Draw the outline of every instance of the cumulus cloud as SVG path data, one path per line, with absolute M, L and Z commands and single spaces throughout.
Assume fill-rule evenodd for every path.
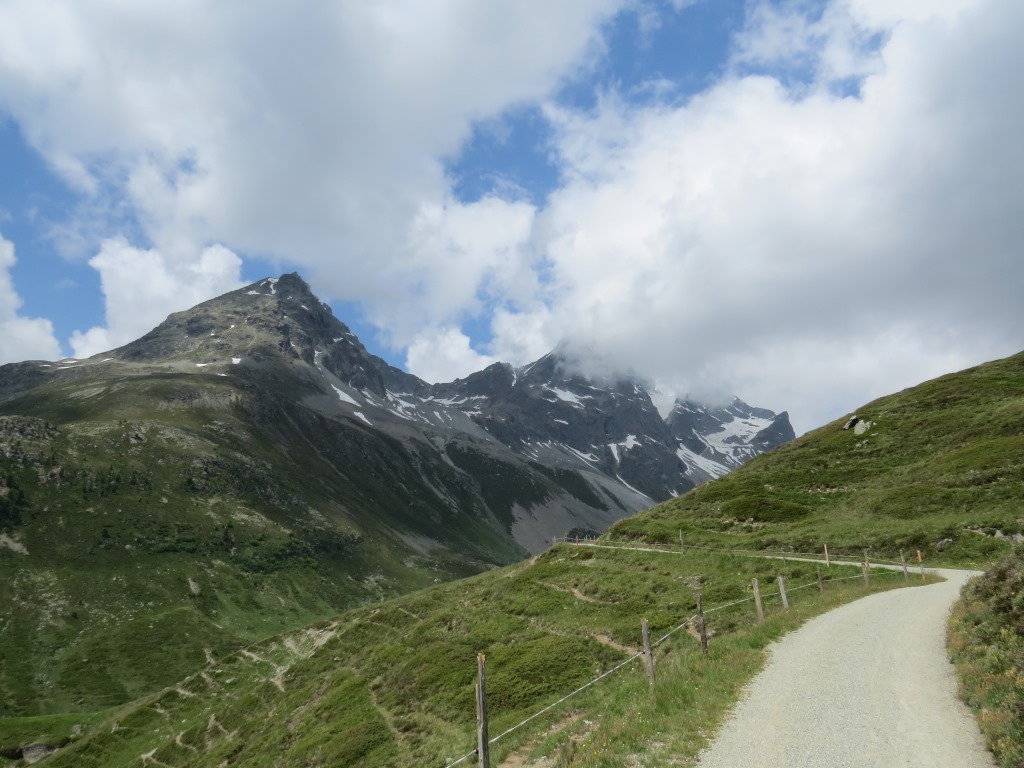
M 142 335 L 160 323 L 172 312 L 185 309 L 241 285 L 240 275 L 241 259 L 224 246 L 216 245 L 204 249 L 194 261 L 184 262 L 169 260 L 154 249 L 143 250 L 133 247 L 123 237 L 105 240 L 100 251 L 89 263 L 99 272 L 106 305 L 106 325 L 93 327 L 85 331 L 75 331 L 70 341 L 76 357 L 86 357 L 118 347 Z
M 17 312 L 23 303 L 15 288 L 10 272 L 16 262 L 14 245 L 0 234 L 0 364 L 28 359 L 55 359 L 61 356 L 60 346 L 54 336 L 52 323 L 46 319 L 21 317 Z
M 416 298 L 415 314 L 407 315 L 391 303 L 376 305 L 369 316 L 387 328 L 393 340 L 404 348 L 413 337 L 422 337 L 422 319 L 426 317 L 439 325 L 481 315 L 495 301 L 528 302 L 537 290 L 537 280 L 532 265 L 535 260 L 529 242 L 535 211 L 532 205 L 518 201 L 506 201 L 490 195 L 474 203 L 462 204 L 448 196 L 442 204 L 423 206 L 410 224 L 408 242 L 401 255 L 377 267 L 383 275 L 412 293 Z
M 445 328 L 430 328 L 417 335 L 408 347 L 406 364 L 409 370 L 415 372 L 419 377 L 431 382 L 448 381 L 463 377 L 480 370 L 498 361 L 496 358 L 481 354 L 471 348 L 469 338 L 457 327 L 450 326 Z
M 635 107 L 609 93 L 591 113 L 549 107 L 566 180 L 542 214 L 550 300 L 541 315 L 521 315 L 612 354 L 625 368 L 644 371 L 678 392 L 710 387 L 712 378 L 756 403 L 792 410 L 803 429 L 836 417 L 865 399 L 983 359 L 1021 349 L 1024 308 L 1018 297 L 1024 269 L 1018 251 L 1024 236 L 1024 160 L 1016 127 L 1024 117 L 1024 94 L 1000 74 L 1024 67 L 1024 54 L 1013 33 L 1024 21 L 1024 5 L 996 0 L 938 4 L 930 13 L 919 3 L 906 3 L 908 14 L 884 13 L 876 2 L 835 2 L 822 17 L 799 22 L 818 31 L 804 37 L 813 60 L 809 79 L 790 87 L 771 71 L 735 71 L 682 106 Z M 867 72 L 854 93 L 835 90 L 832 45 L 849 52 L 852 38 L 878 40 L 849 71 Z M 777 29 L 755 13 L 737 52 L 750 67 L 756 49 L 770 62 Z M 758 34 L 772 36 L 759 47 Z
M 83 196 L 85 211 L 129 210 L 136 229 L 108 231 L 92 250 L 107 299 L 107 323 L 72 339 L 78 355 L 123 343 L 174 310 L 238 283 L 238 253 L 262 256 L 300 268 L 324 298 L 358 301 L 418 376 L 449 379 L 496 358 L 525 364 L 565 339 L 679 393 L 735 391 L 754 404 L 790 409 L 799 430 L 832 419 L 869 398 L 947 370 L 1021 349 L 1024 158 L 1016 127 L 1024 120 L 1024 93 L 1007 74 L 1024 68 L 1016 31 L 1024 27 L 1024 6 L 1015 0 L 857 0 L 752 2 L 721 78 L 681 104 L 660 84 L 641 106 L 608 86 L 593 109 L 579 110 L 557 102 L 557 89 L 603 56 L 602 24 L 627 7 L 652 31 L 669 5 L 621 0 L 568 0 L 559 3 L 390 0 L 372 3 L 306 3 L 300 12 L 266 0 L 240 5 L 164 1 L 136 7 L 91 0 L 7 0 L 0 10 L 0 110 L 16 118 L 22 133 Z M 506 188 L 473 203 L 457 200 L 444 168 L 482 122 L 498 127 L 507 109 L 543 103 L 560 186 L 539 206 Z M 493 338 L 474 349 L 465 329 L 489 324 Z
M 371 3 L 310 2 L 298 9 L 265 0 L 238 5 L 166 0 L 137 7 L 94 0 L 11 0 L 0 8 L 0 110 L 14 116 L 28 140 L 101 210 L 113 200 L 129 205 L 145 237 L 131 237 L 137 255 L 156 249 L 165 261 L 194 266 L 204 243 L 223 242 L 239 253 L 262 255 L 300 267 L 324 298 L 362 302 L 398 345 L 406 345 L 425 322 L 441 326 L 480 307 L 479 293 L 519 281 L 523 212 L 521 203 L 495 199 L 464 207 L 452 197 L 444 167 L 481 120 L 497 120 L 508 107 L 544 98 L 601 52 L 600 27 L 628 0 L 568 0 L 554 4 L 529 1 L 481 3 L 470 0 L 383 0 Z M 131 261 L 102 259 L 105 282 Z

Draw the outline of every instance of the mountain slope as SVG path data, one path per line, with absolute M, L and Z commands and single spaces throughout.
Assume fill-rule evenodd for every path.
M 438 399 L 465 407 L 478 425 L 512 450 L 535 461 L 601 473 L 616 483 L 647 498 L 648 504 L 677 496 L 709 478 L 721 476 L 750 458 L 794 438 L 788 415 L 750 407 L 737 398 L 726 408 L 710 408 L 691 401 L 677 401 L 667 420 L 661 417 L 644 385 L 629 375 L 593 379 L 581 374 L 567 358 L 556 351 L 518 370 L 502 362 L 450 384 L 436 385 L 430 389 Z
M 142 338 L 111 352 L 83 361 L 30 362 L 0 367 L 0 608 L 0 711 L 9 715 L 85 711 L 121 703 L 178 679 L 208 657 L 355 605 L 518 560 L 547 546 L 553 534 L 575 529 L 595 531 L 690 484 L 667 427 L 641 386 L 625 380 L 601 386 L 566 371 L 557 356 L 548 356 L 523 372 L 499 365 L 456 383 L 431 386 L 372 355 L 295 274 L 259 282 L 173 315 Z
M 180 678 L 206 657 L 357 604 L 520 559 L 527 554 L 508 533 L 509 522 L 486 504 L 480 482 L 456 466 L 447 451 L 484 460 L 502 450 L 484 435 L 440 429 L 404 432 L 401 418 L 392 431 L 373 430 L 337 392 L 385 392 L 386 382 L 407 376 L 372 358 L 296 277 L 241 290 L 174 316 L 138 342 L 87 361 L 21 364 L 0 368 L 0 646 L 0 712 L 14 714 L 88 710 L 116 704 Z M 565 498 L 567 505 L 586 509 L 549 477 L 511 463 L 518 485 L 510 499 Z
M 909 555 L 920 549 L 927 558 L 965 564 L 1006 550 L 1008 541 L 1024 539 L 1024 371 L 1024 353 L 936 379 L 868 404 L 852 415 L 822 427 L 753 460 L 731 475 L 613 526 L 608 535 L 647 541 L 677 542 L 681 531 L 688 542 L 719 546 L 778 547 L 799 551 L 819 551 L 826 542 L 833 551 L 850 546 L 872 546 L 872 551 L 894 557 L 903 548 Z

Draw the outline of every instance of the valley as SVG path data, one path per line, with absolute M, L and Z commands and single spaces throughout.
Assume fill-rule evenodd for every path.
M 258 283 L 172 317 L 139 341 L 90 360 L 21 363 L 0 368 L 0 758 L 19 765 L 24 744 L 60 746 L 44 764 L 85 766 L 366 765 L 443 764 L 473 746 L 473 660 L 485 652 L 491 672 L 495 732 L 500 732 L 626 660 L 638 649 L 641 617 L 659 637 L 693 615 L 698 588 L 707 607 L 734 606 L 714 615 L 709 659 L 686 631 L 679 631 L 656 652 L 660 681 L 652 696 L 636 663 L 500 743 L 499 759 L 517 754 L 539 766 L 660 764 L 693 758 L 761 662 L 765 645 L 816 613 L 874 590 L 903 586 L 892 574 L 860 584 L 858 568 L 834 564 L 827 575 L 840 579 L 819 594 L 814 563 L 764 557 L 787 552 L 897 562 L 902 553 L 914 561 L 984 569 L 1024 538 L 1024 354 L 946 376 L 864 405 L 856 413 L 794 439 L 785 417 L 735 401 L 718 408 L 681 400 L 664 419 L 639 381 L 586 379 L 560 351 L 519 370 L 499 364 L 452 384 L 428 385 L 370 355 L 294 275 Z M 762 626 L 750 618 L 751 578 L 770 585 L 780 576 L 800 590 L 788 611 L 771 602 Z M 550 542 L 568 532 L 623 549 L 597 549 Z

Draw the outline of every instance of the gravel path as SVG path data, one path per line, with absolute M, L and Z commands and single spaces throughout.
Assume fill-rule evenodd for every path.
M 946 618 L 970 572 L 937 569 L 948 581 L 929 586 L 878 593 L 841 607 L 811 621 L 772 646 L 767 666 L 755 679 L 711 746 L 701 756 L 698 768 L 840 768 L 846 767 L 990 768 L 995 765 L 983 742 L 974 718 L 957 697 L 953 670 L 944 647 Z

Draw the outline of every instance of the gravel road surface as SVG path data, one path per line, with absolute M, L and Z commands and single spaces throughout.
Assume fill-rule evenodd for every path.
M 811 621 L 773 645 L 766 668 L 755 679 L 711 746 L 701 756 L 699 768 L 892 768 L 991 768 L 995 765 L 970 712 L 957 698 L 954 673 L 944 648 L 946 618 L 970 572 L 937 569 L 948 581 L 933 585 L 876 594 L 838 608 Z

